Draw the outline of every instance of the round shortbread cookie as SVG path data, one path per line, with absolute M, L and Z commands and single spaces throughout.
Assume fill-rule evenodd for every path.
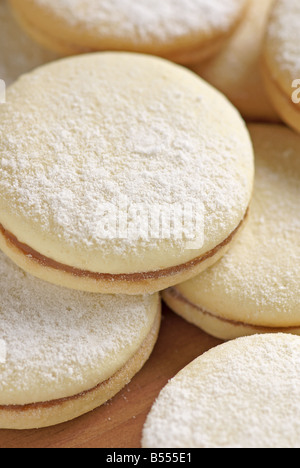
M 51 61 L 57 57 L 55 54 L 50 52 L 39 46 L 34 42 L 25 34 L 23 32 L 16 23 L 5 0 L 0 0 L 0 79 L 4 80 L 7 86 L 17 79 L 21 75 L 30 71 L 38 66 Z
M 299 288 L 300 268 L 300 245 L 299 240 L 300 224 L 299 207 L 300 185 L 300 136 L 283 126 L 254 124 L 249 126 L 256 157 L 256 176 L 253 200 L 247 224 L 231 250 L 216 265 L 197 277 L 165 292 L 164 297 L 169 306 L 186 319 L 202 328 L 207 332 L 221 339 L 228 339 L 250 334 L 283 331 L 300 334 Z
M 128 383 L 149 357 L 156 341 L 160 324 L 160 300 L 157 294 L 150 296 L 122 296 L 100 295 L 73 291 L 43 282 L 22 271 L 1 252 L 0 262 L 0 427 L 21 429 L 47 426 L 69 420 L 95 408 L 109 399 Z
M 272 102 L 282 119 L 290 126 L 298 132 L 300 132 L 300 33 L 299 25 L 300 19 L 300 4 L 298 0 L 274 0 L 269 21 L 265 40 L 263 58 L 263 71 L 266 89 Z
M 0 248 L 20 266 L 36 276 L 63 286 L 95 292 L 135 294 L 158 291 L 190 278 L 212 264 L 225 253 L 244 220 L 252 195 L 254 172 L 253 149 L 247 128 L 237 112 L 225 98 L 190 71 L 159 58 L 136 54 L 100 53 L 65 59 L 43 67 L 23 77 L 8 90 L 6 104 L 0 108 Z
M 250 337 L 240 338 L 212 349 L 194 361 L 175 376 L 161 392 L 149 414 L 144 428 L 142 444 L 144 448 L 300 448 L 300 376 L 299 372 L 300 352 L 300 338 L 289 334 L 276 334 L 274 335 L 258 335 Z
M 279 120 L 278 115 L 274 109 L 265 90 L 261 73 L 261 68 L 260 64 L 261 60 L 262 45 L 265 32 L 266 24 L 272 0 L 251 0 L 250 6 L 247 11 L 246 16 L 220 53 L 215 57 L 192 68 L 195 72 L 218 89 L 225 94 L 247 120 L 255 121 L 270 121 L 274 122 Z
M 20 23 L 33 38 L 50 49 L 66 55 L 97 51 L 111 50 L 147 53 L 164 57 L 182 63 L 192 63 L 211 55 L 221 47 L 226 39 L 233 31 L 244 15 L 249 0 L 139 0 L 138 2 L 129 0 L 9 0 Z

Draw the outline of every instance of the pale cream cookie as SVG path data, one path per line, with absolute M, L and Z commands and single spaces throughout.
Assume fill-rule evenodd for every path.
M 300 4 L 298 0 L 274 0 L 268 25 L 265 39 L 262 64 L 266 90 L 272 102 L 283 121 L 298 132 L 300 132 L 300 30 L 299 26 L 300 20 Z
M 73 419 L 103 404 L 121 390 L 142 367 L 150 355 L 157 339 L 160 323 L 160 300 L 158 295 L 129 297 L 125 296 L 100 295 L 74 291 L 48 284 L 25 273 L 12 263 L 4 254 L 0 252 L 0 428 L 15 429 L 25 429 L 49 426 Z
M 57 55 L 39 46 L 22 31 L 14 19 L 6 0 L 0 0 L 0 79 L 5 81 L 7 87 L 21 75 L 30 71 L 38 66 L 56 59 Z
M 300 352 L 300 337 L 287 334 L 274 334 L 240 338 L 212 349 L 198 358 L 177 374 L 161 392 L 151 410 L 144 427 L 142 443 L 143 448 L 268 448 L 300 448 L 300 376 L 299 372 Z
M 275 110 L 264 87 L 261 70 L 261 62 L 262 46 L 268 17 L 272 0 L 251 0 L 250 5 L 247 11 L 245 18 L 220 52 L 214 57 L 193 67 L 194 71 L 226 95 L 242 114 L 245 119 L 253 121 L 259 121 L 274 122 L 280 120 L 278 113 Z
M 230 339 L 245 335 L 283 331 L 300 335 L 300 297 L 299 292 L 300 270 L 300 244 L 299 240 L 300 224 L 299 206 L 300 188 L 300 136 L 283 126 L 251 124 L 249 128 L 253 142 L 256 158 L 256 176 L 253 201 L 250 210 L 248 223 L 228 253 L 214 266 L 195 278 L 168 290 L 163 293 L 163 297 L 170 307 L 180 315 L 212 335 L 222 339 Z
M 253 149 L 247 128 L 238 113 L 224 97 L 190 71 L 159 58 L 136 54 L 118 53 L 99 53 L 65 59 L 40 68 L 23 77 L 8 90 L 6 104 L 0 107 L 0 248 L 22 268 L 40 278 L 63 286 L 92 292 L 136 294 L 155 292 L 191 278 L 218 260 L 227 250 L 244 222 L 252 194 L 254 173 Z
M 147 53 L 161 56 L 182 63 L 194 63 L 215 53 L 224 43 L 244 16 L 248 0 L 141 0 L 137 1 L 127 0 L 9 0 L 20 23 L 33 38 L 50 49 L 66 55 L 97 51 L 111 50 Z

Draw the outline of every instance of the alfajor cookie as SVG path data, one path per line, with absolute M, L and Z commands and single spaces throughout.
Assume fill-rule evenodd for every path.
M 279 118 L 265 90 L 260 67 L 263 40 L 268 16 L 272 0 L 251 0 L 250 5 L 244 19 L 219 53 L 214 57 L 193 67 L 194 71 L 226 95 L 230 100 L 247 120 L 256 121 L 278 121 Z
M 262 64 L 266 90 L 272 102 L 280 116 L 287 124 L 298 132 L 300 132 L 300 63 L 299 59 L 300 53 L 300 31 L 299 27 L 300 15 L 300 5 L 298 0 L 274 0 L 269 20 L 265 39 Z
M 212 349 L 198 358 L 177 374 L 161 392 L 151 410 L 144 427 L 142 445 L 146 448 L 300 448 L 300 376 L 299 372 L 300 352 L 300 337 L 287 334 L 272 334 L 240 338 Z
M 20 23 L 31 36 L 43 45 L 54 51 L 67 55 L 98 51 L 112 50 L 138 52 L 161 56 L 180 63 L 193 63 L 210 56 L 220 48 L 226 39 L 233 31 L 244 15 L 248 0 L 163 0 L 142 0 L 135 2 L 127 0 L 9 0 Z
M 13 17 L 6 0 L 0 0 L 0 79 L 5 81 L 7 87 L 21 75 L 30 71 L 38 66 L 51 61 L 58 57 L 57 55 L 39 46 L 24 33 L 17 24 Z
M 164 299 L 174 311 L 210 334 L 222 339 L 230 339 L 245 335 L 281 331 L 300 334 L 299 286 L 300 270 L 300 247 L 299 238 L 300 226 L 299 205 L 300 183 L 300 137 L 289 129 L 281 125 L 254 125 L 249 126 L 256 156 L 256 177 L 254 195 L 248 222 L 235 244 L 219 263 L 202 274 L 191 280 L 164 292 Z
M 0 248 L 25 270 L 40 278 L 63 286 L 92 292 L 138 294 L 158 291 L 190 278 L 217 261 L 227 250 L 244 222 L 252 194 L 254 170 L 253 149 L 247 128 L 238 113 L 225 98 L 190 71 L 159 58 L 136 54 L 116 53 L 99 53 L 70 58 L 45 66 L 23 77 L 8 90 L 6 105 L 0 106 Z
M 142 367 L 150 355 L 157 339 L 160 323 L 160 300 L 158 295 L 129 297 L 125 296 L 99 295 L 73 291 L 46 283 L 26 274 L 1 253 L 0 260 L 0 428 L 27 429 L 54 425 L 77 417 L 103 404 L 121 390 Z

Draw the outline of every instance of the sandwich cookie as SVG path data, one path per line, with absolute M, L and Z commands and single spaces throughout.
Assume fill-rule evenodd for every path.
M 23 27 L 34 39 L 51 50 L 67 55 L 98 51 L 112 50 L 138 52 L 161 56 L 180 63 L 193 63 L 212 55 L 222 46 L 244 16 L 248 0 L 163 0 L 142 0 L 135 2 L 128 0 L 9 0 L 16 16 Z
M 146 448 L 300 448 L 300 376 L 299 372 L 300 352 L 300 337 L 287 334 L 269 334 L 240 338 L 212 349 L 191 363 L 174 377 L 161 392 L 151 410 L 144 427 L 142 445 Z
M 300 31 L 299 27 L 300 15 L 300 3 L 296 0 L 275 0 L 271 11 L 266 34 L 263 53 L 263 59 L 262 63 L 265 87 L 274 106 L 284 122 L 300 133 L 300 63 L 299 59 L 300 53 Z
M 14 19 L 8 6 L 6 0 L 0 0 L 0 79 L 5 81 L 7 87 L 21 75 L 30 71 L 38 66 L 55 59 L 57 55 L 44 49 L 38 45 L 25 34 L 19 27 Z
M 129 297 L 125 296 L 99 295 L 69 290 L 48 284 L 26 274 L 1 253 L 0 262 L 0 428 L 13 429 L 25 429 L 49 426 L 70 420 L 90 411 L 106 402 L 125 386 L 142 367 L 150 355 L 157 339 L 160 323 L 160 301 L 158 295 Z
M 155 292 L 191 278 L 218 260 L 227 250 L 244 222 L 252 194 L 254 171 L 253 149 L 247 128 L 238 113 L 225 98 L 190 71 L 159 58 L 136 54 L 118 53 L 99 53 L 65 59 L 45 66 L 23 77 L 8 90 L 6 105 L 0 108 L 0 248 L 23 269 L 42 279 L 67 287 L 91 292 L 137 294 Z
M 279 121 L 279 117 L 270 101 L 265 89 L 261 72 L 261 59 L 262 47 L 267 20 L 272 0 L 251 0 L 246 16 L 225 46 L 217 56 L 210 59 L 193 67 L 194 71 L 226 95 L 230 100 L 247 120 L 266 121 Z
M 281 125 L 254 125 L 249 126 L 256 156 L 256 177 L 253 202 L 250 211 L 249 220 L 234 246 L 219 263 L 202 274 L 191 280 L 164 292 L 164 298 L 168 305 L 180 315 L 212 335 L 222 339 L 230 339 L 245 335 L 279 331 L 300 334 L 299 286 L 300 270 L 300 245 L 299 241 L 300 223 L 299 207 L 300 185 L 300 137 L 289 129 Z

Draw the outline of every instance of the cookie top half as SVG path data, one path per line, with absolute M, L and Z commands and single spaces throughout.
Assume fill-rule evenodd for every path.
M 246 126 L 238 113 L 224 97 L 188 70 L 161 59 L 137 54 L 117 53 L 98 53 L 62 60 L 40 68 L 18 80 L 7 92 L 7 104 L 0 106 L 0 224 L 22 243 L 56 262 L 92 272 L 117 274 L 155 271 L 187 262 L 218 246 L 234 231 L 244 217 L 252 195 L 254 167 L 252 144 Z M 149 226 L 149 213 L 176 206 L 189 207 L 197 211 L 202 206 L 204 239 L 196 249 L 191 249 L 180 227 L 171 226 L 173 235 L 164 235 L 161 231 L 155 236 Z M 148 216 L 139 218 L 138 229 L 135 214 L 144 208 Z M 129 230 L 121 230 L 123 221 Z

